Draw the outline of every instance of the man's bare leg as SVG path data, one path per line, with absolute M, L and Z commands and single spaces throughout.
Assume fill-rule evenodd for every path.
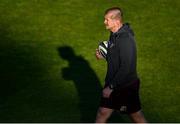
M 113 111 L 113 109 L 112 109 L 101 107 L 100 106 L 97 112 L 96 121 L 94 122 L 99 123 L 106 123 L 106 122 L 111 115 Z
M 147 123 L 147 121 L 144 116 L 143 112 L 140 110 L 140 111 L 133 113 L 129 115 L 133 122 L 138 123 Z

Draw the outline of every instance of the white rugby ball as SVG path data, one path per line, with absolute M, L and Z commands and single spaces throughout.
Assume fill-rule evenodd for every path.
M 100 54 L 104 57 L 102 58 L 106 58 L 107 54 L 108 42 L 109 41 L 103 41 L 99 43 L 99 47 L 98 47 Z

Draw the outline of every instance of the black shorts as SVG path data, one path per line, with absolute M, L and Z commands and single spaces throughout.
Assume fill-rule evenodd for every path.
M 140 110 L 141 108 L 141 106 L 139 96 L 139 91 L 140 81 L 138 80 L 134 81 L 132 81 L 134 82 L 130 85 L 122 89 L 113 90 L 113 91 L 110 96 L 111 97 L 107 98 L 101 97 L 100 107 L 103 107 L 112 109 L 117 110 L 124 113 L 128 113 L 128 114 L 136 112 Z

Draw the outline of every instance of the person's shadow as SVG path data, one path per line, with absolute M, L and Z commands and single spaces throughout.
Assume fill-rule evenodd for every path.
M 96 117 L 96 114 L 99 103 L 102 87 L 99 80 L 97 76 L 93 70 L 90 66 L 88 62 L 81 56 L 77 56 L 74 52 L 72 48 L 68 46 L 58 47 L 58 51 L 61 58 L 68 61 L 69 63 L 69 67 L 63 68 L 62 71 L 62 75 L 65 80 L 73 80 L 74 83 L 77 90 L 77 92 L 79 96 L 79 107 L 81 114 L 81 122 L 94 122 Z

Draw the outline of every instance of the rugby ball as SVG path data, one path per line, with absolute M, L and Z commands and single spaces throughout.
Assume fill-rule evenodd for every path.
M 98 47 L 100 54 L 104 57 L 102 58 L 106 58 L 108 45 L 108 41 L 103 41 L 99 43 L 99 47 Z

